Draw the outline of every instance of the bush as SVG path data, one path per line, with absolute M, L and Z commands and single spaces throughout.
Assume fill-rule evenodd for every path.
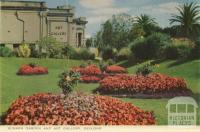
M 87 60 L 94 60 L 95 58 L 95 54 L 91 53 L 89 50 L 85 49 L 81 49 L 78 54 L 79 54 L 80 58 L 80 59 Z
M 186 45 L 169 45 L 171 46 L 167 46 L 164 50 L 164 55 L 166 59 L 185 59 L 189 58 L 191 54 L 192 48 Z
M 39 50 L 37 50 L 35 45 L 30 45 L 30 48 L 31 52 L 30 57 L 36 58 L 40 58 L 41 57 L 41 53 L 40 55 Z
M 113 49 L 109 47 L 104 47 L 106 48 L 102 49 L 102 58 L 105 60 L 111 59 L 115 59 L 116 55 L 116 54 Z
M 169 36 L 161 33 L 153 33 L 153 34 L 149 36 L 146 38 L 138 39 L 134 41 L 132 45 L 131 50 L 135 56 L 137 58 L 142 60 L 145 59 L 150 59 L 157 58 L 161 56 L 159 51 L 165 46 L 170 44 L 171 41 Z
M 74 48 L 72 46 L 68 45 L 67 45 L 63 47 L 62 50 L 62 54 L 65 56 L 70 58 L 73 57 L 73 56 L 76 52 Z
M 0 47 L 0 56 L 3 57 L 8 57 L 12 56 L 12 52 L 11 49 L 10 49 L 7 47 Z
M 62 90 L 64 95 L 69 94 L 71 92 L 72 92 L 73 89 L 76 84 L 77 84 L 80 77 L 80 74 L 77 72 L 72 71 L 68 72 L 63 72 L 59 77 L 60 79 L 58 85 Z
M 200 38 L 198 39 L 197 39 L 195 43 L 195 47 L 191 50 L 191 53 L 190 57 L 194 59 L 199 59 L 200 57 Z
M 123 48 L 118 52 L 117 57 L 117 61 L 127 60 L 130 56 L 131 55 L 131 51 L 129 47 L 125 47 Z
M 151 73 L 152 72 L 151 65 L 149 64 L 147 64 L 143 66 L 138 68 L 136 72 L 137 75 L 141 75 L 145 76 Z
M 31 51 L 28 45 L 24 43 L 22 43 L 19 47 L 18 52 L 18 56 L 21 57 L 29 57 L 31 55 Z

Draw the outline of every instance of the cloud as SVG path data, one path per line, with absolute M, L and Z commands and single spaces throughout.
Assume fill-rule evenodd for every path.
M 176 7 L 180 6 L 179 5 L 179 3 L 177 2 L 167 2 L 169 3 L 165 3 L 153 5 L 148 6 L 148 5 L 141 8 L 141 10 L 145 10 L 143 11 L 148 12 L 148 10 L 150 14 L 158 15 L 161 14 L 168 14 L 177 13 L 177 11 Z
M 112 6 L 114 2 L 114 0 L 80 0 L 80 2 L 79 2 L 81 6 L 82 6 L 89 9 L 103 8 Z
M 86 13 L 87 15 L 87 19 L 89 24 L 99 24 L 105 21 L 110 18 L 113 14 L 118 14 L 128 12 L 130 9 L 126 7 L 115 7 L 115 0 L 80 0 L 79 3 L 81 6 L 87 9 Z

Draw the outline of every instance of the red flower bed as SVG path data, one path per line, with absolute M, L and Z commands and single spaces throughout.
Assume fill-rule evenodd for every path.
M 112 66 L 107 66 L 105 70 L 106 74 L 107 73 L 115 74 L 126 73 L 126 69 L 120 66 L 114 65 L 110 65 Z
M 106 94 L 123 95 L 132 95 L 139 94 L 150 95 L 167 96 L 187 95 L 189 95 L 192 93 L 191 92 L 187 87 L 186 83 L 183 79 L 170 77 L 166 75 L 158 74 L 160 73 L 154 73 L 156 74 L 152 74 L 145 76 L 139 75 L 131 76 L 127 75 L 123 75 L 111 76 L 106 78 L 101 81 L 100 82 L 100 87 L 96 90 L 102 94 Z
M 22 65 L 19 70 L 17 74 L 20 75 L 32 75 L 43 74 L 47 74 L 48 73 L 48 69 L 40 66 L 34 66 L 26 65 Z
M 93 106 L 95 102 L 98 107 L 94 107 L 94 109 L 88 108 L 88 110 L 78 110 L 77 107 L 67 107 L 66 109 L 63 103 L 63 99 L 59 95 L 47 94 L 34 94 L 36 95 L 26 97 L 22 97 L 16 100 L 10 107 L 7 112 L 3 121 L 8 125 L 151 125 L 155 124 L 155 119 L 152 112 L 144 111 L 134 106 L 130 103 L 125 103 L 117 99 L 109 97 L 89 95 L 84 95 L 74 96 L 70 97 L 72 102 L 76 103 L 78 98 L 84 101 L 82 98 L 94 98 L 94 101 L 90 101 L 88 102 L 93 103 L 87 106 Z M 82 103 L 87 103 L 88 101 L 86 100 Z
M 84 68 L 78 67 L 71 68 L 73 69 L 71 70 L 78 72 L 82 75 L 100 75 L 103 73 L 101 71 L 97 66 L 93 65 L 89 65 Z
M 72 68 L 72 70 L 80 73 L 81 75 L 81 80 L 82 82 L 91 83 L 96 83 L 103 79 L 104 78 L 114 74 L 114 75 L 119 74 L 125 73 L 126 71 L 126 69 L 122 67 L 113 65 L 112 66 L 108 66 L 104 72 L 101 71 L 97 66 L 93 65 L 89 65 L 84 68 L 80 67 L 76 67 Z
M 101 79 L 102 72 L 101 71 L 97 66 L 93 65 L 89 65 L 84 68 L 80 67 L 76 67 L 72 68 L 72 70 L 80 73 L 81 75 L 81 79 L 79 79 L 83 82 L 90 83 L 95 83 L 100 81 Z
M 100 81 L 101 79 L 101 77 L 93 76 L 92 76 L 85 75 L 81 76 L 80 80 L 83 82 L 88 83 L 96 83 Z

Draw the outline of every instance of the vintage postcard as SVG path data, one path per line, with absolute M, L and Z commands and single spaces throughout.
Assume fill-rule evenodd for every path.
M 5 131 L 99 131 L 105 130 L 110 131 L 116 130 L 121 131 L 162 131 L 166 130 L 183 131 L 187 130 L 200 131 L 200 0 L 0 0 L 0 130 Z

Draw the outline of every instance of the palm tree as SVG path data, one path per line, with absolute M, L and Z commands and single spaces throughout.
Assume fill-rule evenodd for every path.
M 141 14 L 141 15 L 136 17 L 136 21 L 135 21 L 134 25 L 141 28 L 145 33 L 146 37 L 147 36 L 153 32 L 155 28 L 156 30 L 160 27 L 158 27 L 156 21 L 155 23 L 155 19 L 150 17 L 150 16 L 145 14 Z
M 177 27 L 178 31 L 179 34 L 183 37 L 197 37 L 200 32 L 200 6 L 195 3 L 187 3 L 183 5 L 178 7 L 177 9 L 179 13 L 179 15 L 175 15 L 173 14 L 171 19 L 170 20 L 170 24 L 172 24 L 176 23 L 178 25 L 174 25 Z

